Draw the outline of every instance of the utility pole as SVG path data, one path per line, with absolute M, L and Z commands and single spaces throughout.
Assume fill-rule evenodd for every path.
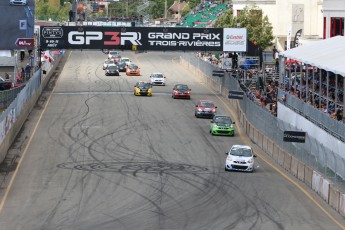
M 164 14 L 164 18 L 167 19 L 167 0 L 165 0 L 165 7 Z
M 128 19 L 128 12 L 129 0 L 126 0 L 126 16 Z
M 180 21 L 180 0 L 178 2 L 178 19 L 177 23 L 181 22 Z

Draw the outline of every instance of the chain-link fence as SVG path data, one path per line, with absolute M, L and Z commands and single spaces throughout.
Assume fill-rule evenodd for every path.
M 332 151 L 330 147 L 323 144 L 317 139 L 308 135 L 305 143 L 301 143 L 283 142 L 283 135 L 285 130 L 298 130 L 298 128 L 292 126 L 274 116 L 264 107 L 249 99 L 246 94 L 243 100 L 239 100 L 240 108 L 246 115 L 248 121 L 270 139 L 279 145 L 283 149 L 315 170 L 319 172 L 326 178 L 333 182 L 338 187 L 345 192 L 345 157 L 340 152 L 345 150 Z M 324 130 L 330 133 L 335 137 L 339 137 L 339 141 L 345 136 L 345 128 L 337 121 L 330 120 L 328 116 L 312 108 L 306 107 L 304 102 L 296 98 L 291 97 L 287 97 L 287 104 L 292 109 L 302 116 L 306 114 L 312 114 L 307 119 L 319 126 Z M 227 90 L 242 90 L 248 93 L 248 89 L 244 88 L 243 79 L 239 77 L 236 73 L 228 73 L 222 78 L 212 76 L 212 70 L 220 70 L 220 68 L 206 62 L 192 54 L 182 54 L 181 57 L 194 67 L 199 68 L 202 72 L 219 83 Z M 281 98 L 284 92 L 279 89 L 278 98 Z

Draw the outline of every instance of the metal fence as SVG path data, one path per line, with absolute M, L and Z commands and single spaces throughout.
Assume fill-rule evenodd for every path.
M 305 143 L 292 143 L 283 141 L 283 134 L 285 130 L 296 130 L 296 128 L 280 120 L 274 116 L 264 107 L 249 99 L 247 95 L 239 102 L 241 110 L 246 114 L 248 121 L 252 124 L 266 136 L 277 144 L 283 149 L 315 170 L 319 172 L 326 178 L 333 182 L 336 186 L 345 191 L 345 155 L 343 156 L 339 153 L 334 152 L 327 147 L 323 145 L 315 138 L 308 136 Z M 190 63 L 189 64 L 200 69 L 204 73 L 219 83 L 228 90 L 242 90 L 241 84 L 244 79 L 239 79 L 236 74 L 228 73 L 222 78 L 212 76 L 212 70 L 219 70 L 221 69 L 202 60 L 194 55 L 185 53 L 180 56 Z M 309 114 L 312 122 L 316 121 L 320 124 L 324 124 L 322 128 L 340 136 L 345 135 L 345 131 L 338 121 L 332 120 L 327 115 L 320 113 L 314 109 L 306 107 L 304 102 L 291 96 L 287 98 L 286 103 L 297 110 L 300 115 Z M 283 91 L 279 90 L 278 98 L 281 98 Z

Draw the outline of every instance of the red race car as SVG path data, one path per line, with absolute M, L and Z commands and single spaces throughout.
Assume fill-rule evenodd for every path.
M 173 89 L 172 94 L 172 98 L 176 99 L 177 98 L 189 99 L 191 98 L 191 94 L 190 93 L 191 89 L 187 86 L 189 85 L 183 84 L 176 84 Z
M 135 64 L 129 64 L 131 65 L 127 66 L 126 71 L 126 75 L 129 76 L 133 75 L 136 76 L 140 76 L 140 68 Z
M 198 117 L 196 118 L 202 117 L 213 118 L 216 113 L 216 110 L 217 106 L 215 106 L 214 102 L 209 100 L 199 100 L 196 106 L 195 111 L 195 117 Z

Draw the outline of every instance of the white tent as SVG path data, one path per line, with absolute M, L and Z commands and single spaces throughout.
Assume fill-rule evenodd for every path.
M 279 55 L 288 58 L 297 60 L 309 65 L 317 67 L 340 75 L 345 78 L 345 36 L 337 36 L 332 38 L 315 42 L 311 44 L 306 45 L 294 48 L 280 53 Z

